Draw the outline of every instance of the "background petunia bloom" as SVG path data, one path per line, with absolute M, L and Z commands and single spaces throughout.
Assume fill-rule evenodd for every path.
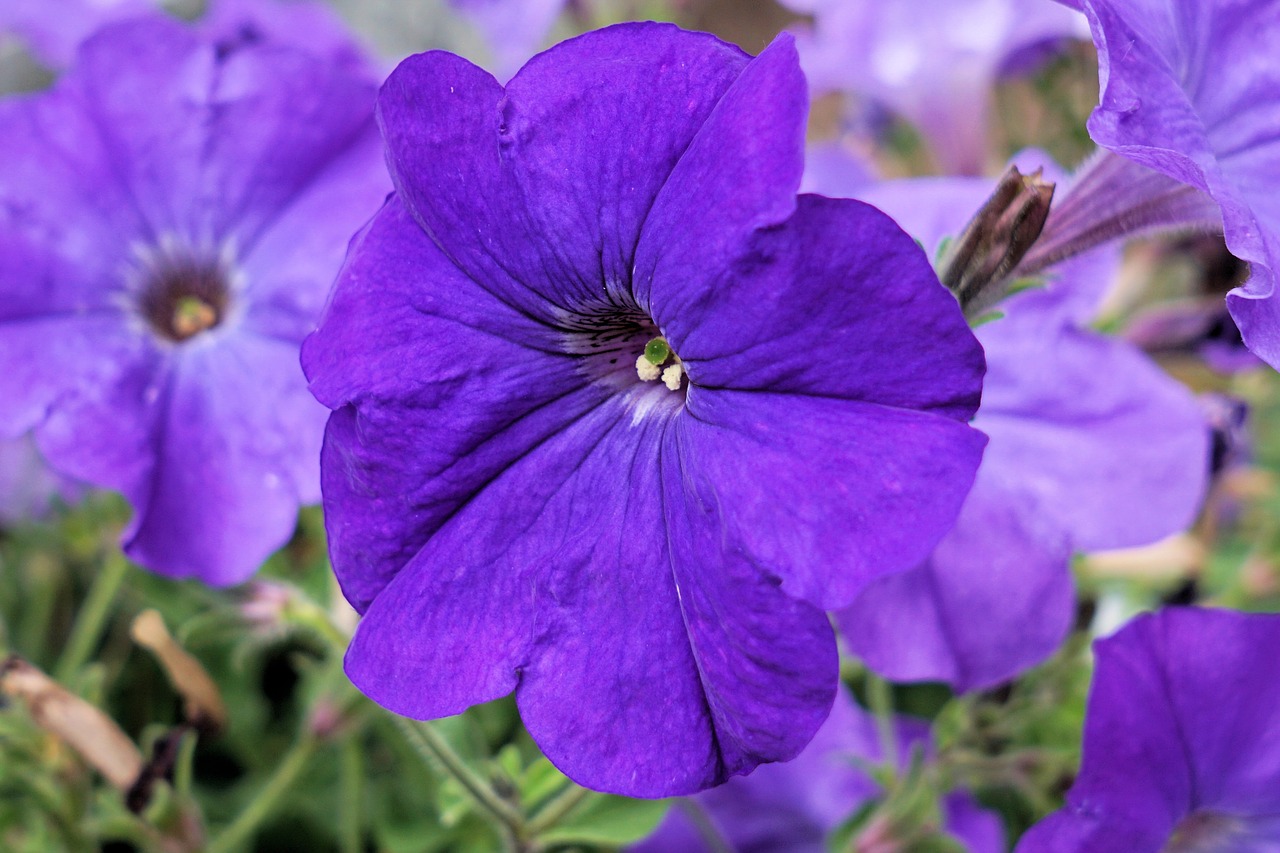
M 875 718 L 857 705 L 846 689 L 839 689 L 829 717 L 803 752 L 792 761 L 761 767 L 748 776 L 734 779 L 675 806 L 655 833 L 631 849 L 632 853 L 712 853 L 698 822 L 708 825 L 737 853 L 825 853 L 827 836 L 883 792 L 869 772 L 869 766 L 885 761 Z M 1006 850 L 1000 818 L 984 809 L 965 791 L 950 793 L 942 803 L 947 833 L 964 842 L 969 853 L 1002 853 Z M 933 750 L 927 723 L 904 717 L 897 719 L 896 733 L 899 755 L 904 771 L 914 749 L 921 749 L 927 755 Z M 689 815 L 690 811 L 701 813 L 697 824 Z
M 1168 183 L 1206 193 L 1218 206 L 1229 250 L 1252 266 L 1249 280 L 1227 296 L 1228 305 L 1248 347 L 1273 366 L 1280 366 L 1280 301 L 1274 298 L 1280 253 L 1280 142 L 1280 55 L 1280 5 L 1271 0 L 1083 0 L 1069 5 L 1084 6 L 1099 53 L 1101 99 L 1089 122 L 1090 135 L 1102 148 L 1167 177 Z M 1100 200 L 1123 199 L 1153 207 L 1187 208 L 1190 202 L 1169 189 L 1108 164 L 1094 164 L 1094 170 L 1105 172 L 1092 195 Z
M 1017 853 L 1266 853 L 1280 846 L 1280 678 L 1280 615 L 1246 614 L 1223 610 L 1172 609 L 1139 617 L 1111 637 L 1095 644 L 1097 663 L 1087 708 L 1082 766 L 1064 809 L 1039 823 L 1020 842 Z
M 1103 250 L 1063 264 L 1049 272 L 1047 286 L 1013 296 L 998 307 L 1006 315 L 975 330 L 989 362 L 982 404 L 973 424 L 991 437 L 974 487 L 955 526 L 921 567 L 876 581 L 836 617 L 850 648 L 880 674 L 898 681 L 936 680 L 966 691 L 994 685 L 1045 659 L 1059 646 L 1071 624 L 1074 600 L 1069 562 L 1073 552 L 1143 545 L 1189 526 L 1204 497 L 1209 465 L 1209 431 L 1197 400 L 1129 342 L 1093 333 L 1087 326 L 1116 267 L 1116 256 Z M 866 188 L 858 196 L 882 208 L 932 251 L 945 235 L 956 235 L 992 190 L 992 182 L 983 179 L 941 178 L 888 182 Z M 1045 160 L 1031 151 L 1018 159 L 1026 172 Z
M 59 69 L 69 65 L 79 44 L 97 29 L 109 23 L 157 10 L 160 6 L 159 0 L 3 0 L 0 4 L 0 41 L 9 36 L 20 39 L 34 56 L 49 67 Z
M 549 34 L 556 20 L 567 4 L 567 0 L 449 0 L 450 5 L 475 24 L 481 32 L 492 55 L 492 69 L 499 79 L 507 79 L 537 51 Z
M 844 604 L 871 578 L 918 562 L 949 526 L 970 484 L 984 439 L 965 424 L 979 400 L 980 349 L 916 245 L 886 217 L 863 204 L 798 195 L 808 98 L 791 39 L 783 36 L 755 60 L 712 37 L 658 24 L 629 24 L 588 34 L 535 57 L 506 86 L 458 56 L 432 52 L 405 60 L 383 87 L 378 106 L 397 194 L 355 242 L 319 330 L 305 344 L 302 358 L 316 396 L 332 409 L 321 466 L 331 553 L 344 593 L 364 616 L 347 656 L 348 675 L 372 699 L 408 717 L 437 718 L 514 691 L 526 726 L 550 759 L 584 785 L 642 797 L 688 793 L 799 752 L 828 713 L 837 678 L 836 645 L 823 609 Z
M 76 66 L 48 93 L 0 102 L 0 394 L 0 434 L 17 435 L 34 428 L 37 444 L 52 466 L 80 480 L 122 491 L 136 510 L 124 537 L 127 554 L 160 573 L 224 584 L 243 580 L 292 533 L 298 504 L 319 500 L 318 456 L 325 412 L 309 396 L 298 362 L 299 342 L 313 327 L 348 238 L 386 194 L 372 111 L 374 83 L 287 45 L 251 37 L 214 37 L 159 16 L 106 27 L 83 45 Z
M 71 503 L 79 499 L 84 490 L 82 485 L 59 475 L 48 467 L 41 457 L 30 436 L 24 436 L 14 439 L 0 440 L 0 526 L 31 521 L 45 517 L 59 501 Z
M 895 0 L 891 2 L 840 0 L 782 0 L 784 6 L 813 16 L 813 28 L 801 36 L 800 49 L 807 74 L 816 92 L 845 91 L 873 100 L 910 121 L 923 134 L 944 173 L 974 174 L 983 172 L 988 159 L 987 130 L 995 82 L 1003 72 L 1021 69 L 1028 57 L 1042 52 L 1046 47 L 1069 38 L 1088 38 L 1084 17 L 1047 0 Z

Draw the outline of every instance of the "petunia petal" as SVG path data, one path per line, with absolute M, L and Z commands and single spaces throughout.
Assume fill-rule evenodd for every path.
M 504 305 L 460 272 L 428 238 L 397 195 L 354 240 L 354 249 L 317 332 L 304 342 L 302 360 L 316 397 L 337 411 L 329 423 L 322 462 L 326 502 L 332 507 L 327 524 L 335 567 L 348 599 L 362 611 L 448 517 L 509 465 L 598 403 L 607 392 L 590 388 L 565 353 L 552 350 L 556 332 Z
M 624 286 L 629 281 L 641 227 L 663 183 L 716 103 L 747 63 L 746 55 L 708 35 L 683 32 L 666 24 L 624 24 L 562 43 L 533 59 L 504 89 L 487 73 L 454 55 L 432 52 L 409 58 L 388 78 L 378 101 L 394 183 L 425 229 L 459 267 L 506 302 L 546 315 L 550 305 L 569 310 L 599 297 L 601 285 Z
M 761 570 L 780 579 L 784 590 L 826 609 L 847 605 L 870 580 L 920 563 L 951 525 L 970 484 L 968 474 L 978 462 L 986 438 L 959 421 L 918 412 L 841 400 L 762 392 L 693 389 L 686 403 L 691 417 L 678 424 L 686 462 L 723 506 L 723 534 L 730 550 L 742 553 Z M 822 460 L 818 466 L 796 465 L 798 459 Z
M 647 308 L 664 332 L 676 316 L 684 323 L 695 324 L 710 290 L 718 285 L 720 275 L 753 247 L 755 232 L 785 222 L 796 208 L 796 195 L 803 172 L 803 138 L 809 103 L 792 38 L 784 33 L 746 67 L 713 109 L 670 174 L 646 219 L 635 259 L 634 293 L 640 305 Z M 738 165 L 735 169 L 724 169 L 726 159 Z
M 655 318 L 687 366 L 691 382 L 705 388 L 766 389 L 935 412 L 940 416 L 966 421 L 976 409 L 984 364 L 982 353 L 951 295 L 940 285 L 919 248 L 892 221 L 874 209 L 857 203 L 804 195 L 796 213 L 787 224 L 757 235 L 750 255 L 700 286 L 693 285 L 699 269 L 690 268 L 686 290 L 667 285 L 653 293 Z M 911 317 L 913 346 L 904 348 L 897 318 Z M 805 249 L 832 234 L 840 235 L 822 254 Z
M 1071 533 L 1076 549 L 1085 551 L 1143 545 L 1187 527 L 1198 510 L 1207 484 L 1209 437 L 1202 411 L 1188 389 L 1171 379 L 1129 343 L 1064 326 L 1055 331 L 1033 316 L 1023 323 L 1013 305 L 1008 318 L 992 324 L 982 337 L 990 361 L 986 396 L 976 424 L 993 438 L 983 464 L 1036 496 L 1043 510 Z
M 1068 535 L 1027 495 L 992 475 L 985 463 L 952 531 L 945 536 L 928 560 L 916 568 L 876 580 L 835 617 L 849 648 L 879 674 L 896 681 L 940 681 L 948 684 L 959 693 L 999 684 L 1047 657 L 1061 644 L 1072 622 L 1074 596 L 1070 568 L 1071 547 Z
M 720 544 L 695 516 L 663 508 L 688 488 L 663 439 L 664 422 L 650 418 L 635 425 L 625 407 L 613 400 L 581 418 L 506 470 L 431 539 L 413 563 L 373 602 L 347 656 L 352 680 L 378 702 L 408 716 L 435 717 L 502 694 L 519 684 L 517 698 L 526 726 L 547 755 L 572 778 L 591 787 L 636 796 L 662 796 L 695 791 L 766 761 L 789 758 L 799 751 L 826 716 L 838 667 L 829 627 L 820 611 L 789 599 L 750 566 L 720 554 Z
M 315 466 L 323 409 L 307 398 L 292 346 L 245 335 L 228 335 L 198 347 L 138 362 L 110 383 L 94 388 L 82 387 L 63 400 L 36 432 L 42 451 L 73 476 L 122 491 L 137 510 L 125 537 L 125 551 L 141 562 L 173 577 L 198 577 L 211 584 L 232 584 L 248 578 L 292 533 L 299 501 L 319 499 Z
M 147 220 L 153 238 L 174 232 L 217 245 L 230 240 L 241 252 L 250 249 L 259 233 L 317 174 L 365 133 L 375 104 L 373 84 L 294 48 L 271 44 L 213 44 L 179 22 L 158 17 L 114 26 L 88 40 L 74 69 L 67 76 L 68 85 L 81 94 L 113 155 L 113 161 Z

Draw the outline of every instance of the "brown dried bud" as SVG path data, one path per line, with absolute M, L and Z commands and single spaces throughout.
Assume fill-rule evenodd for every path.
M 102 774 L 117 789 L 125 793 L 131 788 L 141 773 L 143 761 L 140 751 L 109 716 L 89 702 L 69 692 L 36 667 L 13 655 L 0 666 L 0 692 L 23 700 L 37 724 L 66 743 Z
M 1043 169 L 1038 169 L 1030 175 L 1023 175 L 1016 166 L 1010 166 L 1001 178 L 994 192 L 970 221 L 961 235 L 950 247 L 940 265 L 940 280 L 956 295 L 966 316 L 972 319 L 1007 294 L 1009 276 L 1039 237 L 1049 213 L 1055 185 L 1043 180 Z
M 154 654 L 175 689 L 185 699 L 185 712 L 189 721 L 201 731 L 218 731 L 225 725 L 227 713 L 218 688 L 199 661 L 179 645 L 169 632 L 161 615 L 156 610 L 145 610 L 136 617 L 131 627 L 131 634 L 134 640 Z

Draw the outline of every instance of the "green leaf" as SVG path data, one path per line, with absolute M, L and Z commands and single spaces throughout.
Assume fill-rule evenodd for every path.
M 672 804 L 672 800 L 640 800 L 610 795 L 596 795 L 574 810 L 559 824 L 548 830 L 538 839 L 547 845 L 566 844 L 596 845 L 609 847 L 620 846 L 637 841 L 651 834 L 661 822 Z

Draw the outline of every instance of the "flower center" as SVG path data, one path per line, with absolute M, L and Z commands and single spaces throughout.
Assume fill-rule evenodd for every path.
M 660 378 L 668 390 L 675 392 L 681 389 L 684 379 L 684 367 L 679 357 L 674 352 L 664 337 L 655 337 L 645 345 L 644 350 L 637 358 L 635 364 L 637 375 L 642 381 L 651 382 Z
M 137 309 L 154 332 L 170 342 L 182 342 L 217 327 L 224 319 L 230 304 L 232 276 L 225 258 L 179 250 L 167 245 L 147 254 L 142 265 L 143 271 Z
M 632 405 L 639 416 L 655 411 L 675 412 L 683 405 L 689 384 L 686 367 L 668 341 L 643 310 L 629 303 L 629 298 L 595 306 L 587 306 L 561 316 L 558 323 L 562 331 L 562 347 L 566 353 L 579 357 L 579 371 L 596 383 L 612 388 Z
M 1225 853 L 1239 849 L 1237 845 L 1239 832 L 1243 829 L 1241 821 L 1237 818 L 1219 813 L 1205 811 L 1192 813 L 1178 823 L 1163 849 L 1160 853 Z

